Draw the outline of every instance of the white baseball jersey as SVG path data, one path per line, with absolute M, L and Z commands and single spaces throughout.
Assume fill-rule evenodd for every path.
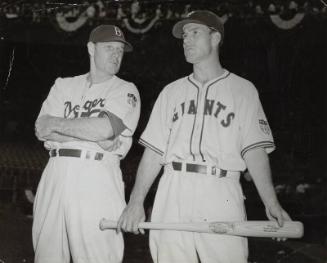
M 132 137 L 138 123 L 140 112 L 140 99 L 138 91 L 133 83 L 125 81 L 115 76 L 104 82 L 91 85 L 87 78 L 88 74 L 68 78 L 58 78 L 51 89 L 47 98 L 44 102 L 41 110 L 39 116 L 46 114 L 58 117 L 70 118 L 91 117 L 97 117 L 102 112 L 110 112 L 119 117 L 127 128 L 122 133 L 120 137 L 122 144 L 119 149 L 112 153 L 123 157 L 126 155 L 131 145 Z M 44 143 L 47 149 L 60 148 L 82 148 L 103 151 L 103 149 L 95 143 L 83 141 L 79 142 L 69 142 L 61 143 L 48 141 Z
M 275 147 L 272 135 L 256 89 L 252 83 L 226 70 L 223 75 L 203 85 L 194 79 L 193 74 L 171 83 L 161 92 L 156 102 L 147 126 L 140 139 L 140 143 L 164 156 L 164 164 L 180 160 L 190 162 L 204 162 L 226 170 L 237 171 L 243 171 L 246 167 L 243 157 L 248 150 L 258 147 L 264 147 L 269 154 Z
M 122 234 L 115 231 L 100 231 L 98 222 L 103 218 L 118 219 L 126 205 L 122 175 L 119 165 L 120 159 L 126 155 L 132 143 L 132 137 L 138 122 L 140 111 L 140 101 L 139 94 L 134 84 L 123 80 L 115 76 L 102 83 L 90 85 L 85 75 L 68 78 L 58 78 L 43 105 L 39 116 L 46 114 L 54 116 L 68 118 L 99 117 L 109 112 L 119 117 L 127 128 L 119 135 L 123 145 L 113 152 L 106 152 L 94 142 L 78 141 L 61 143 L 50 141 L 45 142 L 46 148 L 53 149 L 60 148 L 84 152 L 78 157 L 72 157 L 68 155 L 52 156 L 44 170 L 39 184 L 34 204 L 33 237 L 33 244 L 35 251 L 35 263 L 47 263 L 56 262 L 69 263 L 71 256 L 74 262 L 114 263 L 121 262 L 123 258 L 124 243 Z M 99 152 L 103 158 L 99 159 L 95 158 Z
M 240 172 L 246 168 L 243 157 L 246 152 L 257 147 L 264 147 L 268 153 L 274 149 L 273 139 L 255 87 L 248 81 L 225 70 L 223 75 L 203 85 L 194 79 L 193 74 L 173 82 L 162 91 L 156 102 L 146 128 L 140 139 L 140 143 L 150 148 L 163 156 L 162 161 L 165 166 L 164 172 L 159 183 L 151 216 L 151 220 L 155 222 L 199 222 L 222 221 L 242 221 L 246 219 L 243 194 L 239 181 Z M 246 263 L 248 252 L 246 238 L 241 237 L 181 232 L 183 231 L 150 231 L 150 249 L 152 257 L 155 263 L 167 262 L 174 263 L 180 262 L 197 263 L 199 258 L 201 262 Z M 216 175 L 203 174 L 199 172 L 175 169 L 171 162 L 205 166 L 209 168 L 220 168 L 228 171 L 226 176 L 220 177 Z

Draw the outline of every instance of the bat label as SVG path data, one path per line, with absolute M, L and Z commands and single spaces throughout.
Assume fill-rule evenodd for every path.
M 213 233 L 224 234 L 230 231 L 232 231 L 234 227 L 233 223 L 210 223 L 209 226 L 209 228 Z
M 279 227 L 274 225 L 268 225 L 263 228 L 264 232 L 277 232 L 279 229 Z

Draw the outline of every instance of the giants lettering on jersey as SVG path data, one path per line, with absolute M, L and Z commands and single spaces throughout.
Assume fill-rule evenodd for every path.
M 82 111 L 80 115 L 80 117 L 90 117 L 90 116 L 95 114 L 101 112 L 101 107 L 102 109 L 105 105 L 105 99 L 101 98 L 97 99 L 92 100 L 94 101 L 87 100 L 82 107 Z M 77 105 L 79 104 L 73 106 L 71 101 L 67 101 L 63 104 L 65 105 L 64 116 L 66 118 L 77 118 L 80 111 L 80 105 Z
M 204 115 L 214 116 L 216 118 L 220 117 L 224 112 L 226 113 L 227 108 L 228 107 L 219 101 L 212 100 L 206 99 L 204 107 Z M 173 122 L 177 121 L 179 117 L 184 115 L 185 113 L 190 115 L 194 115 L 197 113 L 197 109 L 196 104 L 194 100 L 189 100 L 191 101 L 181 103 L 179 108 L 178 111 L 175 107 L 173 118 Z M 235 112 L 228 112 L 222 120 L 221 118 L 220 124 L 224 127 L 228 127 L 231 123 L 235 116 Z

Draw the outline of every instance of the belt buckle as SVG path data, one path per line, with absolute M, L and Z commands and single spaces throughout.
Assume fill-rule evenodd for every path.
M 84 157 L 86 160 L 90 160 L 101 161 L 103 158 L 103 153 L 99 152 L 89 151 L 85 151 L 85 153 Z
M 218 176 L 219 178 L 226 177 L 227 173 L 227 171 L 220 168 L 215 167 L 217 166 L 212 166 L 211 169 L 211 174 L 215 176 Z
M 93 160 L 101 161 L 103 158 L 103 153 L 90 151 L 88 150 L 86 150 L 85 153 L 84 158 L 88 160 L 90 159 Z

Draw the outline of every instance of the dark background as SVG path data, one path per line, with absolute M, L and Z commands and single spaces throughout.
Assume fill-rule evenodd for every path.
M 207 8 L 221 15 L 228 14 L 229 18 L 225 24 L 226 36 L 221 52 L 221 62 L 225 68 L 253 82 L 257 88 L 277 145 L 277 150 L 271 154 L 271 162 L 275 185 L 280 201 L 295 219 L 305 223 L 305 241 L 326 245 L 326 218 L 327 212 L 326 193 L 326 112 L 327 62 L 327 13 L 322 1 L 309 1 L 308 7 L 304 5 L 304 1 L 297 1 L 298 9 L 289 9 L 290 1 L 141 1 L 141 11 L 150 19 L 159 3 L 165 15 L 168 9 L 174 10 L 175 16 L 166 20 L 164 16 L 147 32 L 143 34 L 132 33 L 124 26 L 122 20 L 113 19 L 117 13 L 118 4 L 113 1 L 104 1 L 106 10 L 109 15 L 103 18 L 95 17 L 89 19 L 85 25 L 73 32 L 66 32 L 59 28 L 54 17 L 56 12 L 69 10 L 73 2 L 5 1 L 0 4 L 0 185 L 0 203 L 14 202 L 27 212 L 30 208 L 23 199 L 22 189 L 35 189 L 47 158 L 41 144 L 34 136 L 34 123 L 41 106 L 56 78 L 77 75 L 87 73 L 89 66 L 86 45 L 89 32 L 95 26 L 101 23 L 113 23 L 123 28 L 126 38 L 134 45 L 134 52 L 125 55 L 119 77 L 134 82 L 138 88 L 142 99 L 142 110 L 139 125 L 135 134 L 135 142 L 130 152 L 122 163 L 127 197 L 133 184 L 136 170 L 143 149 L 136 143 L 146 124 L 154 102 L 160 92 L 166 84 L 191 72 L 191 67 L 184 60 L 181 42 L 172 37 L 171 28 L 187 5 L 191 4 L 191 9 Z M 247 200 L 249 219 L 264 218 L 263 208 L 252 182 L 243 177 L 242 182 Z M 305 12 L 305 18 L 296 26 L 287 30 L 279 29 L 270 19 L 270 14 L 279 14 L 285 19 L 291 19 L 298 12 Z M 120 1 L 128 19 L 133 1 Z M 75 2 L 80 11 L 94 2 Z M 257 4 L 261 5 L 265 12 L 259 13 L 254 11 Z M 8 19 L 7 13 L 19 13 L 18 18 Z M 147 206 L 151 206 L 155 186 L 149 196 Z M 278 10 L 268 11 L 269 4 L 274 4 Z M 42 10 L 37 12 L 37 19 L 33 18 L 34 10 Z M 144 25 L 134 24 L 140 28 Z

